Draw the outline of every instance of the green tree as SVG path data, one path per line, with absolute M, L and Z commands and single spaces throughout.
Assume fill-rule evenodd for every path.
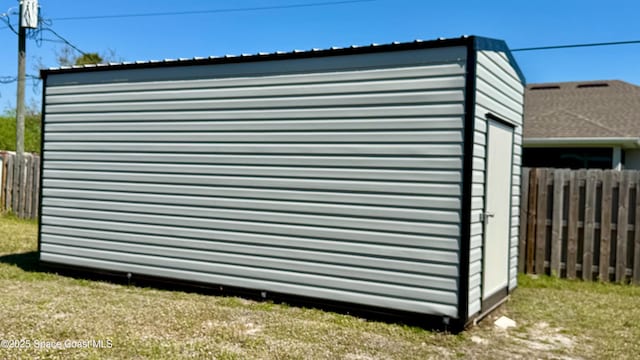
M 26 152 L 40 152 L 40 141 L 41 123 L 40 114 L 38 113 L 28 112 L 25 117 L 25 135 L 24 144 Z M 0 150 L 15 151 L 16 145 L 16 126 L 15 111 L 8 111 L 6 114 L 0 114 Z
M 118 62 L 122 60 L 116 55 L 114 50 L 109 49 L 104 53 L 91 52 L 78 55 L 77 51 L 68 46 L 65 46 L 56 51 L 56 61 L 61 66 L 85 65 L 96 64 L 100 64 L 108 62 Z
M 85 53 L 75 59 L 75 65 L 79 65 L 98 64 L 103 63 L 103 58 L 97 53 Z

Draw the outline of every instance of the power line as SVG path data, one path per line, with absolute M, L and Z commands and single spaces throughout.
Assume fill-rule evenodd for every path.
M 609 46 L 619 45 L 636 44 L 640 44 L 640 40 L 633 40 L 631 41 L 623 41 L 611 42 L 593 43 L 573 44 L 561 45 L 557 45 L 537 47 L 521 48 L 513 49 L 509 50 L 512 52 L 527 51 L 532 51 L 547 50 L 558 49 L 573 48 L 586 47 Z
M 18 34 L 18 32 L 12 24 L 8 16 L 5 15 L 7 14 L 1 14 L 0 17 L 0 19 L 6 23 L 6 26 L 5 26 L 1 28 L 0 29 L 1 30 L 9 28 L 13 33 Z
M 167 16 L 182 15 L 192 15 L 212 13 L 222 13 L 252 11 L 298 8 L 339 5 L 357 3 L 372 2 L 378 0 L 346 0 L 342 1 L 333 1 L 299 4 L 281 5 L 257 7 L 234 8 L 190 11 L 163 12 L 104 15 L 70 17 L 47 19 L 50 25 L 51 20 L 63 21 L 72 20 L 85 20 L 142 17 Z M 640 44 L 640 40 L 632 40 L 630 41 L 624 41 L 593 43 L 570 44 L 510 49 L 511 52 L 537 51 L 546 50 L 562 49 L 586 47 L 593 47 Z M 40 30 L 40 32 L 45 31 L 50 31 L 64 43 L 80 53 L 84 55 L 85 53 L 66 39 L 49 27 Z M 0 19 L 4 20 L 7 25 L 0 28 L 1 31 L 8 28 L 17 33 L 7 17 L 0 15 Z M 40 41 L 56 41 L 49 39 L 40 39 Z M 33 34 L 29 37 L 34 38 Z
M 343 1 L 331 1 L 300 4 L 281 5 L 254 7 L 216 9 L 206 10 L 184 11 L 167 12 L 145 13 L 120 14 L 106 15 L 79 16 L 75 17 L 66 17 L 54 18 L 51 20 L 60 21 L 87 20 L 122 18 L 147 17 L 166 16 L 189 15 L 241 12 L 270 10 L 287 9 L 326 6 L 330 6 L 351 4 L 378 1 L 376 0 L 345 0 Z
M 46 31 L 50 32 L 61 40 L 62 42 L 78 52 L 83 55 L 86 55 L 86 52 L 83 51 L 76 46 L 68 40 L 49 27 L 45 28 L 42 28 L 42 31 Z M 47 39 L 48 42 L 51 39 Z
M 15 76 L 0 76 L 0 84 L 8 84 L 13 83 L 17 81 L 17 77 Z M 34 80 L 39 80 L 40 78 L 39 76 L 35 75 L 27 74 L 26 77 L 27 78 Z
M 45 31 L 48 31 L 58 38 L 62 42 L 83 55 L 87 54 L 68 40 L 51 28 L 52 21 L 49 19 L 45 19 L 40 16 L 38 20 L 41 25 L 38 29 L 31 32 L 27 35 L 29 39 L 36 40 L 36 42 L 47 41 L 53 41 L 50 39 L 43 39 L 41 34 Z M 6 25 L 0 29 L 1 30 L 8 28 L 17 35 L 19 33 L 12 24 L 7 14 L 0 14 L 0 20 L 4 21 Z

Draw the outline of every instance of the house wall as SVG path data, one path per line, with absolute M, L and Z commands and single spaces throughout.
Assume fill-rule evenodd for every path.
M 487 113 L 490 113 L 514 125 L 513 173 L 512 182 L 510 253 L 509 289 L 515 288 L 517 284 L 517 261 L 520 187 L 523 101 L 524 87 L 518 75 L 503 52 L 485 50 L 478 51 L 476 70 L 477 75 L 476 86 L 475 130 L 472 201 L 471 245 L 469 291 L 469 317 L 481 311 L 482 281 L 483 225 L 481 217 L 485 207 L 485 188 Z
M 317 58 L 210 65 L 49 74 L 46 81 L 41 252 L 41 261 L 250 288 L 458 318 L 462 161 L 466 48 L 446 48 Z M 481 55 L 488 68 L 502 75 L 504 64 L 499 54 Z M 478 219 L 475 220 L 473 266 L 478 266 Z M 517 99 L 518 87 L 508 77 L 507 97 Z M 483 120 L 479 118 L 477 150 L 482 153 Z M 475 178 L 481 188 L 481 156 Z M 476 193 L 474 218 L 483 199 Z M 477 268 L 473 278 L 477 289 Z
M 636 149 L 626 149 L 628 150 L 623 150 L 625 153 L 625 160 L 624 167 L 625 169 L 634 170 L 640 170 L 640 150 Z

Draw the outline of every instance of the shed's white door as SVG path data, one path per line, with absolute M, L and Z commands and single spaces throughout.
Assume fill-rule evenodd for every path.
M 512 162 L 513 140 L 513 128 L 493 120 L 488 120 L 487 172 L 484 253 L 483 280 L 483 299 L 484 299 L 507 287 L 509 274 L 509 237 L 510 229 Z

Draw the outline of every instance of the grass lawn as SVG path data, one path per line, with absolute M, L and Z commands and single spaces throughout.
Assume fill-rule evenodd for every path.
M 342 314 L 243 299 L 136 287 L 70 278 L 40 271 L 37 265 L 36 240 L 37 224 L 0 216 L 0 340 L 23 340 L 24 349 L 5 348 L 12 343 L 3 342 L 0 358 L 38 358 L 83 359 L 87 358 L 158 359 L 189 358 L 246 359 L 408 359 L 451 358 L 500 359 L 510 358 L 575 359 L 637 359 L 640 352 L 640 287 L 613 285 L 521 276 L 519 288 L 508 303 L 479 325 L 457 335 L 427 331 L 419 328 L 366 320 Z M 504 314 L 517 322 L 517 327 L 505 331 L 494 328 L 492 319 Z M 43 347 L 83 346 L 82 340 L 103 340 L 110 348 L 84 348 L 48 349 Z

